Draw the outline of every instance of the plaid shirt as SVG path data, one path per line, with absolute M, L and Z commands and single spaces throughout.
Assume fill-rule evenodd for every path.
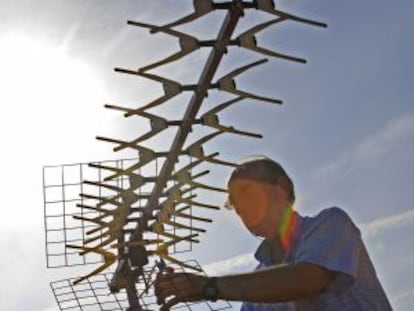
M 265 304 L 261 303 L 243 303 L 241 311 L 391 311 L 392 308 L 383 290 L 362 240 L 360 232 L 346 213 L 337 207 L 333 207 L 324 210 L 314 217 L 302 217 L 298 215 L 297 229 L 292 239 L 290 247 L 287 251 L 283 263 L 292 264 L 303 262 L 311 263 L 338 272 L 337 276 L 324 292 L 310 299 L 301 300 L 288 303 Z M 268 244 L 265 240 L 257 250 L 255 256 L 260 263 L 257 269 L 273 265 Z

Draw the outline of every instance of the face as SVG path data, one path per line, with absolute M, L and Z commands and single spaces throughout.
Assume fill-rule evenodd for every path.
M 280 210 L 277 198 L 277 185 L 275 185 L 248 179 L 237 179 L 229 183 L 229 198 L 235 210 L 249 231 L 258 236 L 266 238 L 272 238 L 277 234 Z

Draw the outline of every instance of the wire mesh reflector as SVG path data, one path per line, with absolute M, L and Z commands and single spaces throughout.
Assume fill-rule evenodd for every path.
M 44 222 L 46 249 L 47 268 L 56 268 L 96 263 L 101 261 L 100 255 L 90 254 L 86 256 L 79 256 L 77 250 L 66 249 L 66 244 L 82 244 L 87 238 L 86 231 L 96 228 L 96 225 L 83 221 L 74 219 L 74 216 L 83 217 L 91 217 L 100 216 L 99 212 L 87 211 L 77 206 L 79 204 L 92 205 L 95 203 L 93 200 L 80 197 L 81 193 L 93 194 L 100 198 L 107 195 L 102 187 L 92 187 L 84 184 L 83 181 L 86 180 L 97 182 L 102 182 L 105 177 L 105 172 L 100 169 L 90 167 L 88 163 L 81 163 L 77 164 L 73 164 L 53 166 L 44 166 L 43 171 L 44 217 Z M 127 159 L 123 160 L 119 160 L 96 162 L 95 163 L 110 165 L 122 168 L 128 165 L 133 159 Z M 121 187 L 125 181 L 120 177 L 112 182 Z
M 90 264 L 101 262 L 101 257 L 93 252 L 83 256 L 79 256 L 79 250 L 65 248 L 67 244 L 76 245 L 83 245 L 90 237 L 87 232 L 98 227 L 96 224 L 86 221 L 73 218 L 80 217 L 92 218 L 102 216 L 101 212 L 83 208 L 78 206 L 94 206 L 102 198 L 110 198 L 114 193 L 101 186 L 87 184 L 83 181 L 88 181 L 102 184 L 104 179 L 112 173 L 100 168 L 90 167 L 89 162 L 54 166 L 47 166 L 43 168 L 44 215 L 47 268 L 56 268 Z M 114 167 L 124 170 L 137 162 L 137 159 L 123 159 L 96 162 L 92 164 Z M 145 184 L 137 190 L 137 194 L 144 197 L 131 207 L 142 208 L 146 201 L 145 196 L 151 192 L 151 185 Z M 191 242 L 182 241 L 179 246 L 173 245 L 170 250 L 171 254 L 191 251 L 192 247 Z M 122 175 L 112 180 L 104 183 L 121 188 L 126 188 L 129 182 L 127 177 Z M 155 160 L 153 164 L 139 170 L 143 176 L 157 176 L 159 168 Z M 191 229 L 178 229 L 174 226 L 165 224 L 165 231 L 177 234 L 189 235 L 193 233 Z M 192 206 L 189 204 L 185 212 L 191 218 L 187 219 L 180 218 L 180 223 L 190 228 L 192 227 Z M 136 225 L 132 222 L 123 227 L 126 231 L 133 229 Z M 139 212 L 130 214 L 130 218 L 139 217 Z M 80 196 L 81 193 L 90 195 L 88 197 Z M 175 185 L 171 181 L 170 186 Z
M 110 294 L 108 285 L 112 279 L 113 273 L 105 273 L 93 277 L 86 281 L 74 286 L 73 282 L 76 278 L 52 282 L 50 284 L 59 307 L 61 311 L 106 311 L 125 310 L 129 307 L 126 293 L 124 291 L 117 294 Z M 173 307 L 171 310 L 190 311 L 190 310 L 199 311 L 217 311 L 231 308 L 231 304 L 225 301 L 216 301 L 218 302 L 181 303 Z M 143 310 L 158 310 L 159 306 L 156 302 L 156 298 L 152 288 L 145 292 L 146 284 L 141 280 L 137 284 L 137 288 L 140 299 L 140 304 Z M 155 269 L 148 269 L 143 272 L 146 277 L 148 282 L 152 283 L 158 271 Z M 185 263 L 201 268 L 196 261 L 188 261 Z M 174 266 L 175 271 L 184 272 L 184 269 L 179 266 Z

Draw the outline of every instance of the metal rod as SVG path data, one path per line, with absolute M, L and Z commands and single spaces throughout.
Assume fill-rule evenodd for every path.
M 190 121 L 194 120 L 209 89 L 211 82 L 224 55 L 227 51 L 227 47 L 239 20 L 243 15 L 243 7 L 242 2 L 235 0 L 225 17 L 216 41 L 202 72 L 195 91 L 185 113 L 183 120 Z M 158 205 L 158 198 L 162 195 L 162 191 L 171 175 L 178 157 L 181 153 L 186 139 L 191 130 L 190 122 L 185 122 L 186 125 L 179 128 L 172 144 L 168 157 L 164 163 L 144 210 L 141 221 L 134 230 L 130 238 L 130 241 L 142 235 L 143 230 L 147 228 L 147 222 Z M 129 284 L 126 288 L 129 301 L 131 308 L 140 304 L 136 301 L 137 297 L 135 282 L 127 280 Z M 122 261 L 119 265 L 129 265 L 127 261 Z M 123 269 L 117 269 L 117 271 L 126 271 Z
M 211 52 L 208 60 L 199 80 L 197 89 L 190 102 L 183 119 L 187 121 L 195 119 L 201 105 L 207 94 L 208 89 L 220 62 L 223 56 L 226 52 L 228 43 L 240 17 L 242 14 L 242 10 L 239 6 L 235 5 L 227 14 L 214 48 Z M 158 177 L 158 182 L 155 184 L 152 192 L 145 209 L 148 213 L 153 211 L 154 207 L 158 205 L 158 199 L 174 168 L 177 158 L 181 154 L 183 146 L 188 135 L 191 127 L 188 125 L 179 128 L 172 145 L 169 156 L 167 158 L 162 168 Z

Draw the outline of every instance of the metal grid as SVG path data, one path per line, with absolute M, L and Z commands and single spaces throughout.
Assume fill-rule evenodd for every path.
M 110 173 L 102 168 L 91 167 L 90 164 L 95 164 L 115 167 L 120 169 L 124 169 L 137 162 L 137 159 L 130 159 L 110 160 L 95 162 L 48 166 L 43 167 L 44 220 L 47 268 L 56 268 L 98 263 L 102 261 L 100 255 L 91 253 L 79 257 L 79 250 L 65 248 L 67 244 L 83 245 L 88 238 L 88 231 L 97 228 L 97 224 L 77 219 L 73 217 L 87 217 L 91 218 L 101 216 L 100 212 L 88 210 L 78 206 L 82 205 L 94 205 L 99 200 L 80 196 L 83 192 L 98 198 L 108 198 L 112 195 L 104 187 L 85 184 L 85 180 L 95 182 L 102 183 L 105 177 Z M 188 241 L 183 241 L 170 247 L 170 254 L 192 251 L 192 243 Z M 138 194 L 144 197 L 132 208 L 142 208 L 150 193 L 151 187 L 145 185 L 138 190 Z M 155 160 L 153 165 L 149 165 L 145 170 L 141 167 L 140 173 L 155 176 L 159 169 L 159 160 Z M 165 231 L 175 234 L 181 234 L 192 235 L 192 229 L 180 229 L 170 225 L 165 225 Z M 124 188 L 128 183 L 128 179 L 124 176 L 105 183 Z M 194 218 L 184 219 L 180 218 L 179 222 L 193 229 Z M 125 227 L 125 236 L 128 238 L 134 226 L 133 221 Z M 185 212 L 189 215 L 193 216 L 193 207 L 189 206 Z M 132 219 L 140 217 L 140 212 L 135 212 L 130 215 Z M 148 238 L 160 238 L 159 235 L 148 233 Z M 192 194 L 191 188 L 187 193 Z M 175 221 L 175 217 L 172 217 L 171 221 Z
M 103 177 L 102 171 L 91 167 L 86 163 L 80 163 L 74 164 L 51 166 L 47 166 L 43 168 L 44 219 L 47 267 L 52 268 L 80 265 L 99 262 L 100 258 L 94 255 L 88 256 L 78 256 L 77 251 L 67 249 L 65 244 L 72 243 L 82 243 L 86 238 L 86 231 L 95 228 L 95 226 L 72 218 L 77 215 L 81 217 L 93 213 L 85 211 L 76 205 L 90 203 L 78 195 L 86 191 L 83 180 L 87 179 L 95 181 L 101 181 Z M 121 167 L 125 162 L 121 160 L 111 162 Z M 97 195 L 102 196 L 102 189 L 97 189 Z M 120 183 L 121 179 L 116 181 Z
M 59 307 L 61 311 L 68 310 L 74 311 L 77 310 L 83 311 L 102 310 L 124 310 L 129 304 L 125 293 L 108 295 L 109 292 L 108 285 L 113 274 L 105 273 L 94 277 L 82 284 L 74 286 L 72 285 L 75 279 L 70 279 L 53 282 L 50 284 Z
M 110 294 L 108 286 L 113 275 L 112 273 L 104 273 L 93 277 L 75 286 L 73 284 L 74 278 L 52 282 L 50 285 L 58 305 L 61 311 L 81 311 L 126 310 L 129 306 L 126 291 L 115 294 Z M 231 308 L 231 304 L 225 301 L 218 301 L 213 303 L 211 302 L 181 303 L 173 307 L 172 310 L 177 310 L 217 311 Z M 143 310 L 155 310 L 159 308 L 156 302 L 156 298 L 152 288 L 145 292 L 145 283 L 141 281 L 136 284 L 138 293 L 146 293 L 140 295 L 140 302 Z M 145 270 L 143 274 L 152 283 L 158 270 L 152 269 L 150 270 Z M 188 261 L 185 263 L 201 268 L 196 261 Z M 183 272 L 185 270 L 178 266 L 174 266 L 174 270 Z

